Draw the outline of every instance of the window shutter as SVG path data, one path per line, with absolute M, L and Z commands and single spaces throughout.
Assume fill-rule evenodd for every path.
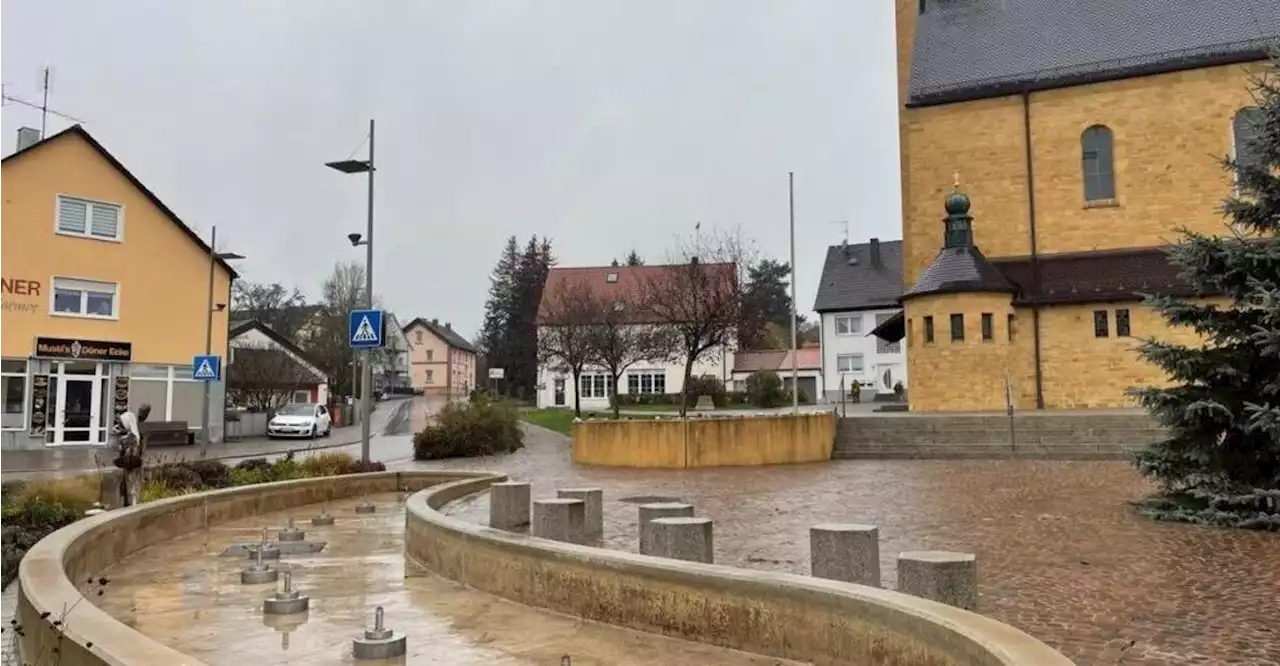
M 62 232 L 84 234 L 87 229 L 87 206 L 86 202 L 60 197 L 58 201 L 58 230 Z
M 120 208 L 108 204 L 94 203 L 91 208 L 91 219 L 92 225 L 91 234 L 95 236 L 114 239 L 118 237 Z

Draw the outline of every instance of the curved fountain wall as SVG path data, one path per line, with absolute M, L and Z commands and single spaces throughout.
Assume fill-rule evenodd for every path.
M 430 488 L 408 498 L 405 543 L 408 558 L 429 571 L 510 600 L 610 624 L 777 657 L 819 663 L 898 666 L 1072 666 L 1063 655 L 1014 627 L 961 609 L 891 591 L 809 577 L 658 558 L 552 541 L 464 522 L 441 514 L 438 509 L 457 499 L 486 489 L 495 479 L 477 477 Z

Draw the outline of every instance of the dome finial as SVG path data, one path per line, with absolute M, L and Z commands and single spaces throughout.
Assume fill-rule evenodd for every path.
M 956 172 L 954 178 L 954 190 L 947 197 L 945 201 L 945 209 L 948 215 L 967 215 L 971 205 L 968 196 L 960 190 L 959 174 Z

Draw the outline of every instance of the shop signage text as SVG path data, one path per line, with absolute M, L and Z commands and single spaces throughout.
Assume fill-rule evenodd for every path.
M 131 361 L 132 343 L 58 338 L 37 337 L 34 357 L 39 358 L 65 358 L 110 361 Z
M 38 303 L 27 302 L 7 297 L 12 296 L 41 297 L 41 283 L 36 280 L 30 280 L 22 278 L 0 278 L 0 291 L 5 297 L 0 303 L 4 312 L 23 313 L 35 313 L 39 307 Z

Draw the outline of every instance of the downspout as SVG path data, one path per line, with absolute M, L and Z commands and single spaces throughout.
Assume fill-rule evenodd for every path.
M 1039 295 L 1040 277 L 1037 236 L 1032 140 L 1030 106 L 1030 91 L 1023 91 L 1022 96 L 1026 176 L 1029 225 L 1029 236 L 1031 269 L 1032 321 L 1036 409 L 1041 410 L 1045 408 L 1043 389 L 1042 349 L 1040 313 L 1040 305 L 1033 300 Z

